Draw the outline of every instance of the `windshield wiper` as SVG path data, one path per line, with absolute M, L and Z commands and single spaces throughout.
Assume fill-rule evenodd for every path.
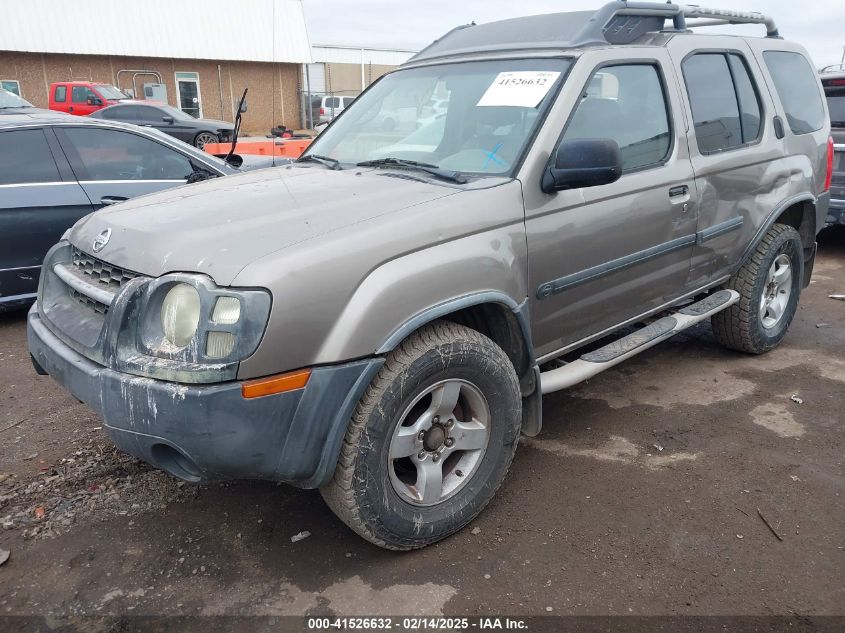
M 313 154 L 308 154 L 297 159 L 297 162 L 306 162 L 310 161 L 317 162 L 326 166 L 333 170 L 341 170 L 343 169 L 338 160 L 330 157 Z
M 374 167 L 396 167 L 413 169 L 427 173 L 439 178 L 460 184 L 464 184 L 469 181 L 464 175 L 457 171 L 443 169 L 433 164 L 425 163 L 411 160 L 407 160 L 390 157 L 358 162 L 357 166 L 365 167 L 369 166 Z

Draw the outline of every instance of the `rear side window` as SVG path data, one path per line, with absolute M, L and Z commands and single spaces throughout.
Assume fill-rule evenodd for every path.
M 671 143 L 666 101 L 661 80 L 656 67 L 648 64 L 631 64 L 603 67 L 594 74 L 563 136 L 563 142 L 579 139 L 608 138 L 616 141 L 620 148 L 624 170 L 628 171 L 660 163 L 668 154 Z
M 798 53 L 782 51 L 764 51 L 763 57 L 771 75 L 791 129 L 794 134 L 807 134 L 821 129 L 825 122 L 825 113 L 815 73 L 805 57 Z
M 54 100 L 57 102 L 66 102 L 66 95 L 67 87 L 63 85 L 58 85 L 60 86 L 56 86 L 54 94 Z
M 43 131 L 38 129 L 0 132 L 0 185 L 11 184 L 60 182 L 61 179 Z
M 340 99 L 337 97 L 329 97 L 325 99 L 325 108 L 338 108 L 340 105 Z
M 761 110 L 758 94 L 744 60 L 738 54 L 708 53 L 699 53 L 688 58 L 681 64 L 692 111 L 696 137 L 700 153 L 704 154 L 733 149 L 753 141 L 759 136 L 761 128 Z

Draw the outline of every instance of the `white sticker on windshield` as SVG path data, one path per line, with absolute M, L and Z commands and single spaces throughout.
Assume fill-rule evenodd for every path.
M 561 72 L 547 71 L 511 71 L 499 73 L 496 78 L 478 102 L 476 106 L 505 106 L 536 107 L 547 94 L 559 76 Z

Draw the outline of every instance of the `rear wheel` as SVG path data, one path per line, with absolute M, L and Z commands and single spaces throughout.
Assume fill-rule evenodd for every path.
M 800 293 L 803 268 L 802 243 L 798 232 L 791 226 L 776 223 L 766 234 L 751 256 L 730 280 L 727 287 L 740 293 L 740 300 L 731 307 L 716 314 L 711 319 L 714 334 L 719 342 L 730 348 L 754 354 L 763 353 L 773 348 L 783 339 L 796 311 Z
M 521 421 L 521 397 L 516 373 L 506 354 L 492 340 L 467 327 L 441 321 L 419 330 L 394 350 L 362 398 L 350 424 L 333 480 L 320 491 L 330 507 L 349 527 L 368 540 L 387 549 L 405 550 L 418 548 L 437 541 L 462 528 L 481 512 L 503 481 L 517 446 Z
M 209 132 L 201 132 L 197 134 L 194 140 L 194 146 L 202 150 L 206 144 L 213 143 L 218 143 L 219 139 L 217 135 Z

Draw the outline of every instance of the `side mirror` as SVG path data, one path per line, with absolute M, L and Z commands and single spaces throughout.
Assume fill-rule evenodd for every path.
M 239 110 L 240 113 L 246 113 L 248 109 L 247 103 L 245 99 L 241 104 Z
M 542 177 L 541 188 L 544 193 L 551 193 L 561 190 L 602 185 L 614 182 L 622 176 L 622 161 L 619 146 L 613 139 L 581 139 L 562 143 L 557 150 L 553 164 L 547 168 Z
M 169 124 L 174 124 L 175 120 L 172 116 L 166 115 L 162 117 L 162 121 Z
M 86 102 L 87 100 L 87 105 L 97 106 L 102 105 L 102 101 L 99 97 L 88 96 Z

